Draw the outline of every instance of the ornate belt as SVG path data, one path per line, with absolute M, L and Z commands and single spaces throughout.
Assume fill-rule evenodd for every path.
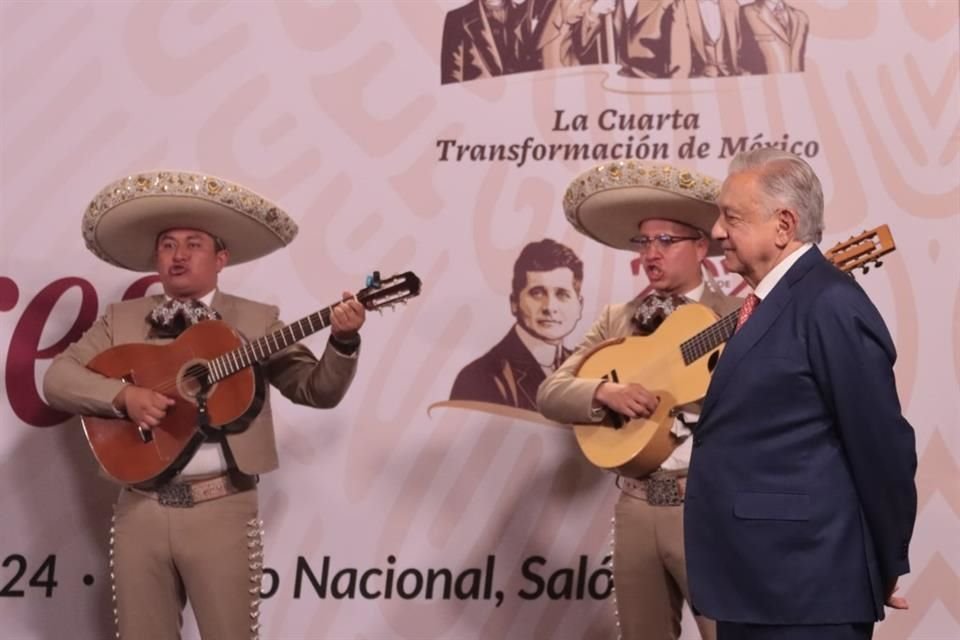
M 643 479 L 636 479 L 622 476 L 618 476 L 618 486 L 628 494 L 646 501 L 652 506 L 678 506 L 683 504 L 686 481 L 686 476 L 656 473 Z
M 180 508 L 189 508 L 199 503 L 224 497 L 253 489 L 257 483 L 257 477 L 243 474 L 236 472 L 232 473 L 228 472 L 211 478 L 196 480 L 176 480 L 166 484 L 154 491 L 144 491 L 132 489 L 138 493 L 157 500 L 161 505 Z

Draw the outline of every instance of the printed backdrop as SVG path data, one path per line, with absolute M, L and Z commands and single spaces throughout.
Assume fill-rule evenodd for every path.
M 615 638 L 609 567 L 613 477 L 585 463 L 569 430 L 526 415 L 445 404 L 458 372 L 502 338 L 514 323 L 509 302 L 513 262 L 526 243 L 548 237 L 570 247 L 584 262 L 582 315 L 565 339 L 572 348 L 605 304 L 629 299 L 647 286 L 631 254 L 604 248 L 575 232 L 563 218 L 562 197 L 570 178 L 601 160 L 658 159 L 723 177 L 731 154 L 754 145 L 775 144 L 806 156 L 823 179 L 827 203 L 825 247 L 885 222 L 898 248 L 859 280 L 880 309 L 899 347 L 898 384 L 905 413 L 917 431 L 919 515 L 911 552 L 912 573 L 900 583 L 912 606 L 878 626 L 879 639 L 960 637 L 960 440 L 957 435 L 960 369 L 960 76 L 957 3 L 919 0 L 793 2 L 784 46 L 773 48 L 759 30 L 777 28 L 759 8 L 743 1 L 667 42 L 664 32 L 629 40 L 653 25 L 643 11 L 685 11 L 698 3 L 526 1 L 499 13 L 475 0 L 370 2 L 26 2 L 0 1 L 0 452 L 0 614 L 7 639 L 97 638 L 112 635 L 107 540 L 114 486 L 99 478 L 78 422 L 45 407 L 37 386 L 51 358 L 86 328 L 108 302 L 157 286 L 100 262 L 82 248 L 80 215 L 99 187 L 121 176 L 158 168 L 196 170 L 237 181 L 275 199 L 300 223 L 300 236 L 287 251 L 224 272 L 222 289 L 277 304 L 291 322 L 332 302 L 371 272 L 415 271 L 424 281 L 423 294 L 402 308 L 368 317 L 358 377 L 342 405 L 324 412 L 275 402 L 282 467 L 260 483 L 266 538 L 264 638 Z M 711 263 L 725 289 L 742 293 L 739 280 Z M 720 33 L 726 44 L 703 54 Z M 696 637 L 688 614 L 683 638 Z

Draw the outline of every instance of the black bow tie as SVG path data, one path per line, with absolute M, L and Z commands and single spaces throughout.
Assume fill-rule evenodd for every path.
M 679 306 L 686 304 L 687 300 L 681 296 L 669 294 L 663 294 L 655 292 L 647 296 L 640 302 L 632 319 L 639 335 L 651 335 L 669 315 Z
M 153 327 L 153 336 L 161 338 L 172 338 L 178 336 L 190 326 L 202 321 L 222 318 L 217 311 L 197 300 L 190 300 L 184 301 L 172 299 L 168 299 L 156 306 L 147 316 L 147 322 Z

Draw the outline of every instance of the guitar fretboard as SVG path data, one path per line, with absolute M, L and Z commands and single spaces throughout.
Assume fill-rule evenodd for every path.
M 732 336 L 736 327 L 739 311 L 734 311 L 681 344 L 681 352 L 685 364 L 689 365 L 712 351 L 725 342 Z
M 288 325 L 274 332 L 247 343 L 210 361 L 208 365 L 208 383 L 213 384 L 255 363 L 263 362 L 277 352 L 297 342 L 329 325 L 332 307 L 328 307 Z

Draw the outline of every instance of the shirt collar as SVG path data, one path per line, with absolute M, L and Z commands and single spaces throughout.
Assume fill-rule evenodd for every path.
M 767 296 L 787 272 L 806 252 L 812 248 L 812 243 L 804 243 L 781 261 L 760 281 L 754 291 L 755 295 L 762 300 Z
M 544 367 L 553 367 L 557 359 L 557 353 L 563 349 L 562 344 L 554 345 L 546 343 L 532 335 L 518 323 L 515 326 L 515 330 L 519 338 L 540 365 Z
M 705 290 L 705 284 L 702 280 L 699 285 L 687 293 L 683 294 L 683 297 L 692 302 L 698 302 L 701 300 Z
M 212 307 L 212 301 L 218 289 L 215 288 L 207 294 L 202 297 L 197 299 L 200 302 L 209 307 Z M 172 297 L 164 293 L 165 300 L 168 301 L 172 300 Z

